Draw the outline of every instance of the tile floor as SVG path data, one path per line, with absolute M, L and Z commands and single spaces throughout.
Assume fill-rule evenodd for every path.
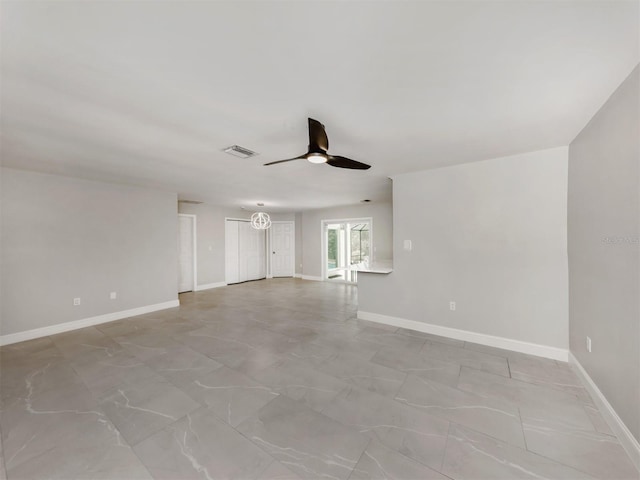
M 0 475 L 10 479 L 73 478 L 110 479 L 286 479 L 301 478 L 504 479 L 525 478 L 574 479 L 637 479 L 639 475 L 571 369 L 566 364 L 366 322 L 355 320 L 357 288 L 345 285 L 288 279 L 275 279 L 181 295 L 181 307 L 1 348 L 1 449 Z

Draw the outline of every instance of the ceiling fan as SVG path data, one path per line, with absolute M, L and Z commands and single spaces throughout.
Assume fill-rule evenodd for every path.
M 266 166 L 302 159 L 305 159 L 312 163 L 326 163 L 331 166 L 340 168 L 365 170 L 370 168 L 371 166 L 345 157 L 329 155 L 327 152 L 328 148 L 328 138 L 324 126 L 318 121 L 308 117 L 309 137 L 309 145 L 308 152 L 300 156 L 289 159 L 276 161 L 264 164 Z

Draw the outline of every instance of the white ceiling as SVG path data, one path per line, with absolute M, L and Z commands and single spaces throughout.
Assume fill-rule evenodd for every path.
M 223 2 L 215 1 L 117 2 L 2 2 L 2 161 L 5 166 L 155 187 L 179 192 L 180 198 L 247 207 L 263 201 L 271 212 L 357 203 L 366 197 L 378 202 L 390 198 L 390 175 L 568 144 L 639 61 L 639 1 L 579 1 L 310 2 Z M 373 165 L 369 171 L 352 171 L 299 161 L 264 168 L 261 164 L 306 152 L 308 115 L 326 124 L 331 152 Z M 256 157 L 242 160 L 220 152 L 235 143 L 261 153 Z

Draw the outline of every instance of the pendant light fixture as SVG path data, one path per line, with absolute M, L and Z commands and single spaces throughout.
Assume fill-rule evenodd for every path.
M 251 225 L 254 229 L 261 230 L 265 230 L 271 227 L 271 221 L 270 217 L 267 213 L 263 212 L 254 212 L 251 217 Z M 260 207 L 264 206 L 263 202 L 256 204 Z

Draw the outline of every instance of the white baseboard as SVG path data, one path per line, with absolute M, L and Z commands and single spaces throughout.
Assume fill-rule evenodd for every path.
M 358 311 L 357 318 L 398 327 L 405 328 L 421 332 L 484 345 L 566 362 L 568 361 L 568 350 L 501 337 L 447 327 L 369 312 Z
M 572 352 L 569 352 L 569 363 L 576 367 L 578 374 L 599 410 L 638 470 L 640 470 L 640 444 L 617 414 L 614 409 L 600 390 L 596 384 L 577 359 Z
M 204 284 L 196 286 L 195 291 L 199 291 L 216 288 L 227 286 L 226 282 L 218 282 L 216 283 Z
M 302 278 L 302 274 L 296 273 L 294 274 L 294 278 Z
M 304 280 L 321 281 L 323 280 L 323 278 L 319 276 L 301 275 L 300 278 Z
M 65 332 L 78 329 L 97 325 L 152 312 L 181 306 L 178 299 L 166 302 L 140 307 L 87 318 L 63 323 L 5 335 L 0 335 L 0 346 L 16 343 Z

